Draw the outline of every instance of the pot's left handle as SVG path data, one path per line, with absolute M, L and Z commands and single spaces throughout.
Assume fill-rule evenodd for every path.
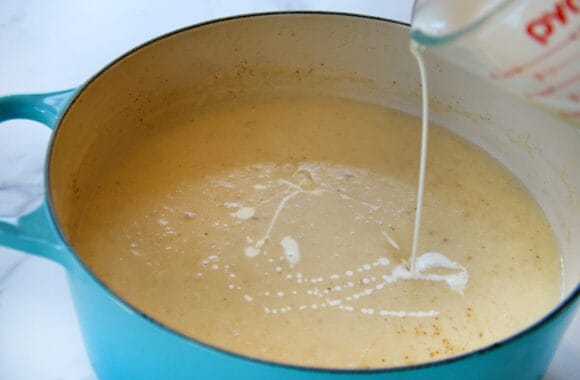
M 0 221 L 0 245 L 45 257 L 66 266 L 70 257 L 65 251 L 65 246 L 58 236 L 45 202 L 41 206 L 30 214 L 21 217 L 14 223 Z M 69 104 L 77 89 L 70 89 L 63 91 L 44 94 L 16 95 L 0 97 L 0 122 L 15 119 L 26 119 L 39 122 L 54 130 L 63 109 Z

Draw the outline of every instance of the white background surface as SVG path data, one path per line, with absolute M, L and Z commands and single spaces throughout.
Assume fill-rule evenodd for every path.
M 114 58 L 146 40 L 175 29 L 209 19 L 243 13 L 278 10 L 336 10 L 380 16 L 405 21 L 409 20 L 412 0 L 343 1 L 319 0 L 285 1 L 281 0 L 239 1 L 230 0 L 188 1 L 166 0 L 162 1 L 112 0 L 91 1 L 87 0 L 0 0 L 0 95 L 53 91 L 78 86 Z M 0 248 L 0 380 L 95 380 L 79 332 L 63 270 L 55 264 L 39 258 Z M 49 133 L 47 129 L 34 123 L 19 121 L 3 123 L 0 127 L 0 215 L 13 216 L 35 208 L 42 196 L 42 170 Z M 580 316 L 577 316 L 546 376 L 550 379 L 580 379 Z

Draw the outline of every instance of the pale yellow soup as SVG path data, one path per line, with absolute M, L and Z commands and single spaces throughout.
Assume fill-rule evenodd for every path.
M 409 261 L 414 217 L 420 141 L 419 119 L 393 110 L 343 99 L 319 97 L 273 97 L 230 101 L 195 111 L 191 122 L 163 126 L 132 136 L 117 150 L 124 153 L 95 182 L 97 188 L 73 238 L 73 245 L 92 271 L 125 300 L 163 324 L 203 342 L 252 357 L 308 366 L 355 368 L 395 366 L 439 359 L 482 347 L 517 332 L 542 316 L 559 301 L 561 289 L 561 263 L 556 240 L 540 208 L 517 180 L 488 154 L 442 128 L 431 127 L 423 214 L 418 259 L 412 273 Z

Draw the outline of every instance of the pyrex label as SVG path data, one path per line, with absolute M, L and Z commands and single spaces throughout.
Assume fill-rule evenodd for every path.
M 554 3 L 553 8 L 549 10 L 547 10 L 538 17 L 529 22 L 526 27 L 526 31 L 529 36 L 538 43 L 542 45 L 548 45 L 552 36 L 556 33 L 559 28 L 568 24 L 571 18 L 579 16 L 580 10 L 580 3 L 575 0 L 561 0 Z

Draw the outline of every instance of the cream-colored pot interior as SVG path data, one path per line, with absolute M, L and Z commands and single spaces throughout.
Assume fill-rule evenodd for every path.
M 420 115 L 420 85 L 417 65 L 409 51 L 408 27 L 371 18 L 316 14 L 279 14 L 235 19 L 195 27 L 155 41 L 117 61 L 88 83 L 63 117 L 53 143 L 49 171 L 50 197 L 61 228 L 69 241 L 85 204 L 90 198 L 98 173 L 116 160 L 115 144 L 136 129 L 157 129 L 168 123 L 186 121 L 200 104 L 223 101 L 230 98 L 269 93 L 325 94 L 365 101 L 399 109 L 416 115 Z M 565 274 L 564 297 L 575 289 L 580 279 L 580 134 L 571 126 L 428 54 L 427 59 L 432 119 L 480 146 L 510 169 L 535 196 L 550 220 L 561 244 Z

